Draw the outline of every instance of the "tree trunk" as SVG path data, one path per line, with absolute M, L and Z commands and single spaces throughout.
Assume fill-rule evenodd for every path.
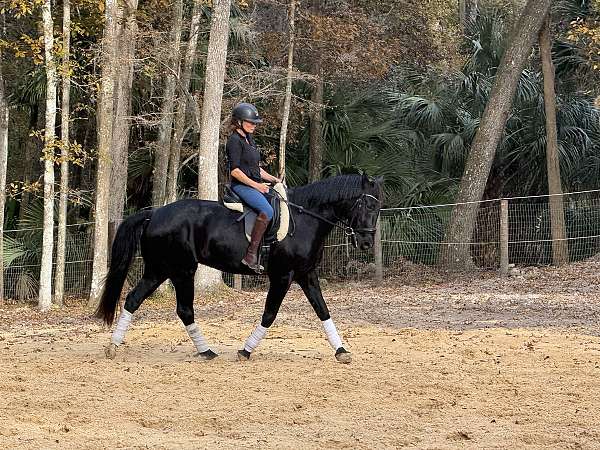
M 177 185 L 180 163 L 181 147 L 185 132 L 185 123 L 187 107 L 190 96 L 189 89 L 192 69 L 196 59 L 196 51 L 202 15 L 202 4 L 199 0 L 195 0 L 190 27 L 190 31 L 181 71 L 180 90 L 177 100 L 173 138 L 171 142 L 171 147 L 167 180 L 166 195 L 166 202 L 169 203 L 175 201 L 177 197 Z
M 478 0 L 459 0 L 459 15 L 460 25 L 464 31 L 467 25 L 475 20 L 477 16 L 478 6 Z
M 169 45 L 169 51 L 168 70 L 165 83 L 164 96 L 161 111 L 161 120 L 159 126 L 158 141 L 156 146 L 153 179 L 153 191 L 152 202 L 154 206 L 160 206 L 164 205 L 166 200 L 165 195 L 169 159 L 172 128 L 175 91 L 179 77 L 180 57 L 180 47 L 182 23 L 182 14 L 183 4 L 182 0 L 174 0 L 174 16 Z
M 526 4 L 527 0 L 511 0 L 510 4 L 511 4 L 513 20 L 515 23 Z
M 3 259 L 4 223 L 5 193 L 7 169 L 8 143 L 9 110 L 6 98 L 2 67 L 3 62 L 1 49 L 0 51 L 0 305 L 4 304 L 4 268 Z
M 89 302 L 90 306 L 96 306 L 102 291 L 107 268 L 108 220 L 109 194 L 110 194 L 111 154 L 112 133 L 114 116 L 114 89 L 115 83 L 116 49 L 117 45 L 116 38 L 117 0 L 105 0 L 105 27 L 102 46 L 102 76 L 100 92 L 98 118 L 98 156 L 96 186 L 96 197 L 94 231 L 94 244 L 92 277 Z
M 58 306 L 63 306 L 66 241 L 66 236 L 68 189 L 69 185 L 68 180 L 69 167 L 68 162 L 70 141 L 69 137 L 70 93 L 70 68 L 69 64 L 70 54 L 70 0 L 63 0 L 63 52 L 61 115 L 61 156 L 60 187 L 58 227 L 57 232 L 56 264 L 54 301 Z
M 563 198 L 558 150 L 556 114 L 555 74 L 552 60 L 550 30 L 550 20 L 548 16 L 539 35 L 540 53 L 544 83 L 544 101 L 546 121 L 547 151 L 547 171 L 551 227 L 553 258 L 554 265 L 559 266 L 569 263 L 568 243 L 565 225 Z
M 54 223 L 54 155 L 57 87 L 56 83 L 57 77 L 55 59 L 53 53 L 54 40 L 53 35 L 53 21 L 51 13 L 51 0 L 45 0 L 42 9 L 44 37 L 44 46 L 46 77 L 47 82 L 43 161 L 44 159 L 44 210 L 42 256 L 41 262 L 38 307 L 43 313 L 51 308 L 52 288 L 53 229 Z
M 40 168 L 39 167 L 40 161 L 39 154 L 41 150 L 39 143 L 39 138 L 32 134 L 42 129 L 44 121 L 40 113 L 43 108 L 42 100 L 44 103 L 46 99 L 41 99 L 31 106 L 30 114 L 29 118 L 28 135 L 25 139 L 24 150 L 24 159 L 22 179 L 25 187 L 38 177 Z M 27 207 L 31 200 L 32 194 L 26 189 L 22 189 L 19 213 L 19 220 L 22 220 Z
M 133 80 L 135 45 L 137 34 L 136 12 L 138 7 L 138 0 L 129 0 L 119 7 L 118 13 L 120 25 L 117 30 L 118 41 L 117 66 L 115 77 L 114 124 L 112 135 L 112 163 L 110 179 L 111 193 L 109 204 L 109 229 L 116 229 L 122 218 L 126 201 L 127 187 L 128 153 L 130 136 L 131 94 Z
M 231 0 L 213 0 L 213 11 L 207 57 L 205 83 L 199 146 L 198 189 L 199 198 L 209 200 L 218 200 L 218 157 L 219 135 L 222 99 L 226 64 L 229 27 L 229 20 Z M 217 289 L 222 283 L 221 275 L 219 271 L 200 265 L 196 278 L 197 293 L 211 291 Z
M 291 105 L 291 101 L 293 74 L 293 61 L 295 41 L 295 20 L 296 0 L 290 0 L 289 17 L 289 36 L 287 69 L 286 88 L 283 109 L 282 120 L 282 124 L 280 136 L 279 155 L 279 176 L 282 180 L 285 176 L 286 162 L 286 146 L 287 134 Z
M 309 182 L 313 182 L 321 179 L 323 154 L 323 131 L 322 127 L 323 109 L 324 75 L 322 57 L 323 50 L 319 35 L 318 30 L 314 30 L 313 65 L 312 71 L 315 78 L 314 84 L 312 88 L 310 109 L 309 116 L 310 129 L 309 140 L 309 150 L 308 173 Z M 311 0 L 310 4 L 311 14 L 321 22 L 324 16 L 323 7 L 323 2 L 316 0 Z
M 439 263 L 445 268 L 466 269 L 473 265 L 470 253 L 470 244 L 480 201 L 486 185 L 497 146 L 503 134 L 520 76 L 527 61 L 544 19 L 549 9 L 551 0 L 529 0 L 514 29 L 507 49 L 500 64 L 489 100 L 481 120 L 479 128 L 473 141 L 456 200 L 458 204 L 453 208 L 445 240 L 447 245 L 442 247 Z
M 309 169 L 309 182 L 317 181 L 321 178 L 323 154 L 323 134 L 322 125 L 323 103 L 323 94 L 324 88 L 323 73 L 320 61 L 318 60 L 316 74 L 317 78 L 314 85 L 311 96 L 310 130 Z

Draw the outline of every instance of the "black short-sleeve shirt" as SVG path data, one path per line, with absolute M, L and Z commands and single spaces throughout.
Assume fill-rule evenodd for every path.
M 230 172 L 238 168 L 247 176 L 251 179 L 257 182 L 261 182 L 260 168 L 259 164 L 261 157 L 251 134 L 247 134 L 247 140 L 238 133 L 234 131 L 228 139 L 226 146 L 226 150 L 228 158 Z M 242 184 L 232 177 L 232 184 Z

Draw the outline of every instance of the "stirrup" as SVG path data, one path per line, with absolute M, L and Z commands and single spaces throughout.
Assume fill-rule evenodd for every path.
M 249 263 L 244 259 L 242 259 L 241 262 L 248 267 L 258 274 L 262 274 L 264 271 L 264 267 L 260 264 L 257 261 L 255 264 L 251 264 Z

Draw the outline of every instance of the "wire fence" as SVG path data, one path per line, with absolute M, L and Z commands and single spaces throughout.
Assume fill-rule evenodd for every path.
M 380 244 L 372 251 L 362 252 L 354 248 L 342 230 L 335 228 L 326 240 L 323 257 L 319 270 L 322 277 L 333 279 L 357 279 L 374 277 L 378 271 L 385 277 L 394 276 L 406 262 L 431 266 L 437 265 L 442 250 L 449 244 L 444 239 L 454 204 L 419 207 L 387 209 L 381 211 L 379 224 Z M 522 266 L 552 264 L 552 240 L 548 196 L 537 196 L 486 201 L 479 204 L 473 235 L 470 242 L 457 242 L 451 244 L 468 247 L 475 270 L 494 270 L 500 267 L 502 249 L 501 216 L 503 201 L 508 213 L 507 231 L 508 263 Z M 39 281 L 42 229 L 4 231 L 5 298 L 24 300 L 37 297 Z M 563 194 L 564 214 L 569 261 L 573 262 L 588 258 L 600 252 L 600 191 Z M 67 233 L 65 279 L 65 294 L 76 297 L 87 297 L 90 288 L 92 268 L 93 223 L 69 225 Z M 265 276 L 242 276 L 241 287 L 247 289 L 266 286 L 267 280 Z M 135 258 L 129 273 L 128 281 L 131 286 L 141 277 L 143 266 L 142 258 Z M 231 274 L 222 274 L 225 283 L 231 286 L 240 282 Z M 264 264 L 268 267 L 268 247 L 263 247 Z

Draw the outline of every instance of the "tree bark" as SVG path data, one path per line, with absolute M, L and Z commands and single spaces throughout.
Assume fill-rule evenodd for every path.
M 214 0 L 208 49 L 201 125 L 199 147 L 198 190 L 199 198 L 209 200 L 218 200 L 218 157 L 219 135 L 222 97 L 224 85 L 229 29 L 229 20 L 231 0 Z M 201 265 L 197 271 L 196 282 L 197 294 L 217 289 L 222 283 L 221 272 Z
M 323 132 L 322 128 L 323 100 L 324 83 L 323 78 L 323 73 L 320 61 L 318 60 L 316 74 L 317 78 L 313 87 L 311 98 L 310 128 L 309 171 L 309 182 L 317 181 L 321 178 L 323 154 Z
M 0 305 L 4 304 L 4 267 L 2 255 L 4 248 L 3 244 L 4 240 L 4 216 L 5 202 L 6 198 L 5 193 L 7 170 L 8 146 L 9 110 L 5 92 L 3 73 L 2 68 L 3 62 L 1 49 L 0 51 Z
M 291 105 L 291 101 L 293 74 L 293 64 L 295 41 L 295 22 L 296 0 L 290 0 L 289 15 L 289 33 L 288 54 L 287 69 L 286 86 L 282 118 L 282 124 L 280 136 L 279 155 L 279 175 L 282 180 L 285 176 L 286 160 L 286 148 L 287 134 Z
M 323 51 L 320 34 L 318 30 L 314 30 L 313 64 L 312 71 L 315 79 L 311 94 L 311 101 L 309 117 L 310 128 L 309 141 L 309 150 L 308 173 L 309 182 L 314 182 L 321 178 L 323 154 L 323 131 L 322 126 L 323 104 L 324 78 L 324 74 L 322 58 Z M 311 13 L 321 20 L 323 15 L 323 3 L 318 0 L 311 0 L 310 5 Z
M 115 76 L 114 123 L 112 134 L 112 163 L 110 179 L 111 193 L 109 204 L 109 222 L 111 229 L 115 229 L 122 219 L 127 193 L 128 150 L 130 137 L 131 113 L 131 93 L 133 80 L 135 47 L 137 28 L 136 12 L 138 7 L 138 0 L 127 0 L 118 10 L 120 24 L 117 29 L 118 42 L 117 57 L 117 67 Z
M 56 264 L 54 302 L 59 306 L 63 306 L 66 241 L 67 211 L 68 204 L 69 150 L 70 141 L 69 137 L 70 115 L 70 31 L 71 27 L 70 20 L 70 0 L 63 0 L 63 31 L 62 35 L 63 43 L 63 68 L 61 110 L 61 155 L 60 188 L 58 225 L 57 234 Z
M 511 2 L 513 21 L 516 21 L 526 4 L 527 0 L 511 0 Z
M 547 17 L 539 35 L 540 53 L 544 84 L 544 101 L 546 121 L 547 151 L 547 175 L 548 181 L 552 244 L 554 265 L 559 266 L 569 263 L 569 257 L 567 235 L 565 226 L 563 196 L 558 149 L 556 113 L 555 72 L 552 60 L 550 30 L 550 18 Z
M 177 197 L 177 185 L 180 163 L 181 147 L 185 132 L 185 121 L 188 102 L 190 95 L 189 91 L 192 69 L 196 59 L 196 51 L 202 15 L 202 5 L 199 0 L 195 0 L 193 9 L 189 35 L 185 55 L 184 55 L 179 86 L 180 90 L 177 100 L 173 139 L 172 137 L 166 191 L 166 202 L 169 203 L 175 201 Z
M 53 21 L 51 13 L 51 0 L 45 0 L 42 7 L 44 38 L 44 49 L 47 86 L 46 93 L 46 103 L 43 160 L 44 158 L 44 210 L 42 256 L 41 262 L 38 307 L 43 313 L 51 308 L 52 292 L 52 268 L 53 246 L 54 206 L 54 156 L 57 86 L 56 65 L 53 50 L 54 41 L 53 34 Z
M 477 16 L 478 6 L 478 0 L 459 0 L 459 16 L 460 24 L 463 30 L 465 30 L 466 26 L 475 20 Z
M 442 247 L 439 262 L 441 266 L 460 270 L 469 268 L 473 265 L 470 253 L 470 244 L 480 201 L 486 185 L 497 146 L 503 134 L 520 76 L 527 61 L 544 19 L 549 9 L 551 0 L 529 0 L 514 29 L 507 49 L 500 64 L 489 100 L 481 120 L 479 128 L 473 141 L 456 200 L 457 205 L 453 208 L 445 239 L 446 245 Z
M 105 26 L 102 47 L 102 76 L 99 103 L 98 120 L 98 156 L 96 186 L 96 197 L 94 231 L 94 244 L 92 277 L 89 302 L 90 306 L 96 306 L 102 291 L 107 269 L 108 223 L 108 214 L 110 187 L 112 134 L 114 115 L 114 98 L 116 55 L 116 34 L 117 4 L 116 0 L 105 0 Z
M 164 96 L 161 111 L 161 120 L 159 126 L 159 131 L 155 154 L 155 161 L 153 177 L 153 192 L 152 201 L 154 206 L 161 206 L 165 204 L 166 199 L 165 194 L 171 143 L 171 138 L 173 121 L 174 99 L 177 82 L 179 78 L 180 56 L 180 47 L 182 23 L 182 14 L 183 4 L 182 0 L 174 0 L 174 14 L 172 30 L 170 35 L 168 69 L 164 91 Z
M 32 181 L 37 179 L 40 173 L 40 161 L 39 154 L 43 147 L 43 141 L 40 148 L 40 142 L 38 137 L 32 134 L 40 130 L 44 127 L 44 118 L 40 113 L 44 108 L 45 99 L 41 99 L 31 106 L 28 134 L 31 135 L 25 140 L 24 149 L 24 168 L 22 178 L 24 186 L 29 186 Z M 32 197 L 36 197 L 25 188 L 21 194 L 19 214 L 19 220 L 23 219 L 28 206 Z

